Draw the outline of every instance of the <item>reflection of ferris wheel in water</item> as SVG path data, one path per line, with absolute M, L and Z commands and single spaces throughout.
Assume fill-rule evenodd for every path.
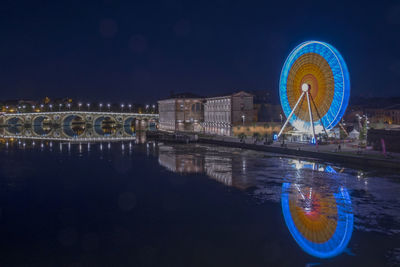
M 315 135 L 332 129 L 341 119 L 347 107 L 350 93 L 350 83 L 348 69 L 342 57 L 336 49 L 327 43 L 316 41 L 307 41 L 296 47 L 290 54 L 286 60 L 281 73 L 279 90 L 282 108 L 287 118 L 278 135 L 279 137 L 289 122 L 293 127 L 302 132 L 311 133 L 315 140 Z
M 346 248 L 351 238 L 353 229 L 354 219 L 349 193 L 345 187 L 339 187 L 336 191 L 329 188 L 324 189 L 308 187 L 299 184 L 283 183 L 282 188 L 281 202 L 284 218 L 287 226 L 294 239 L 304 251 L 313 256 L 321 258 L 328 258 L 336 256 L 343 252 Z

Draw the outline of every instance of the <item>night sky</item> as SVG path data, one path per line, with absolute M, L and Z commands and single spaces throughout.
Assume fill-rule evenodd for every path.
M 160 98 L 166 97 L 172 92 L 189 92 L 205 95 L 227 93 L 237 90 L 277 90 L 281 68 L 288 53 L 300 42 L 312 39 L 328 42 L 340 51 L 348 65 L 351 79 L 352 95 L 376 96 L 383 95 L 400 95 L 400 1 L 231 1 L 223 0 L 181 1 L 175 0 L 149 1 L 64 1 L 2 0 L 0 4 L 0 77 L 1 99 L 39 99 L 45 96 L 53 98 L 66 96 L 84 100 L 91 100 L 151 103 Z

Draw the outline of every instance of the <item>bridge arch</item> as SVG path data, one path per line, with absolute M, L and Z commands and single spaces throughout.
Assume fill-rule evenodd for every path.
M 105 115 L 104 116 L 100 116 L 95 118 L 93 122 L 93 125 L 95 133 L 101 136 L 111 136 L 115 134 L 117 126 L 117 120 L 113 116 Z
M 123 128 L 125 133 L 129 135 L 135 135 L 136 127 L 135 128 L 136 122 L 136 117 L 132 116 L 129 116 L 125 118 L 123 122 Z
M 17 116 L 13 117 L 9 117 L 5 119 L 5 124 L 8 125 L 20 125 L 22 126 L 25 122 L 24 118 L 20 116 Z
M 42 136 L 46 136 L 50 134 L 52 132 L 52 128 L 51 125 L 52 121 L 51 117 L 50 117 L 46 115 L 41 115 L 34 117 L 32 121 L 32 125 L 33 133 L 36 135 Z
M 86 125 L 84 117 L 81 116 L 76 114 L 71 114 L 64 117 L 64 118 L 62 122 L 62 128 L 65 135 L 72 137 L 77 136 L 81 136 L 85 131 Z
M 21 125 L 16 125 L 11 124 L 7 125 L 4 129 L 5 133 L 13 135 L 22 135 L 24 131 L 23 126 Z

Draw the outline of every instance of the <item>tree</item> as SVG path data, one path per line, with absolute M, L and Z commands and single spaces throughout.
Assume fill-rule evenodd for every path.
M 270 138 L 268 133 L 265 133 L 263 137 L 264 137 L 264 144 L 269 144 L 270 140 L 269 141 Z
M 261 136 L 260 133 L 256 132 L 253 133 L 254 143 L 257 143 L 257 140 L 258 142 Z
M 245 140 L 247 136 L 245 135 L 247 134 L 241 133 L 238 135 L 238 137 L 240 140 L 240 142 L 243 142 L 244 138 Z
M 341 127 L 339 127 L 339 136 L 340 140 L 342 140 L 346 138 L 346 134 L 343 128 Z
M 359 139 L 360 141 L 364 141 L 366 138 L 367 128 L 367 124 L 365 120 L 364 121 L 363 123 L 362 121 L 362 126 L 359 133 Z

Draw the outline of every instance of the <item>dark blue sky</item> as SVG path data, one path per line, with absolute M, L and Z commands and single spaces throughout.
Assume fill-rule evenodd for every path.
M 175 0 L 149 1 L 41 1 L 3 0 L 0 4 L 0 87 L 3 99 L 17 98 L 72 97 L 84 100 L 107 100 L 131 102 L 152 102 L 159 98 L 168 96 L 171 91 L 178 92 L 188 91 L 204 95 L 218 94 L 240 89 L 249 90 L 278 90 L 280 70 L 288 53 L 300 42 L 311 39 L 325 41 L 336 47 L 342 54 L 349 67 L 353 95 L 375 96 L 380 95 L 400 95 L 400 1 L 273 1 L 229 1 L 225 0 L 181 1 Z

